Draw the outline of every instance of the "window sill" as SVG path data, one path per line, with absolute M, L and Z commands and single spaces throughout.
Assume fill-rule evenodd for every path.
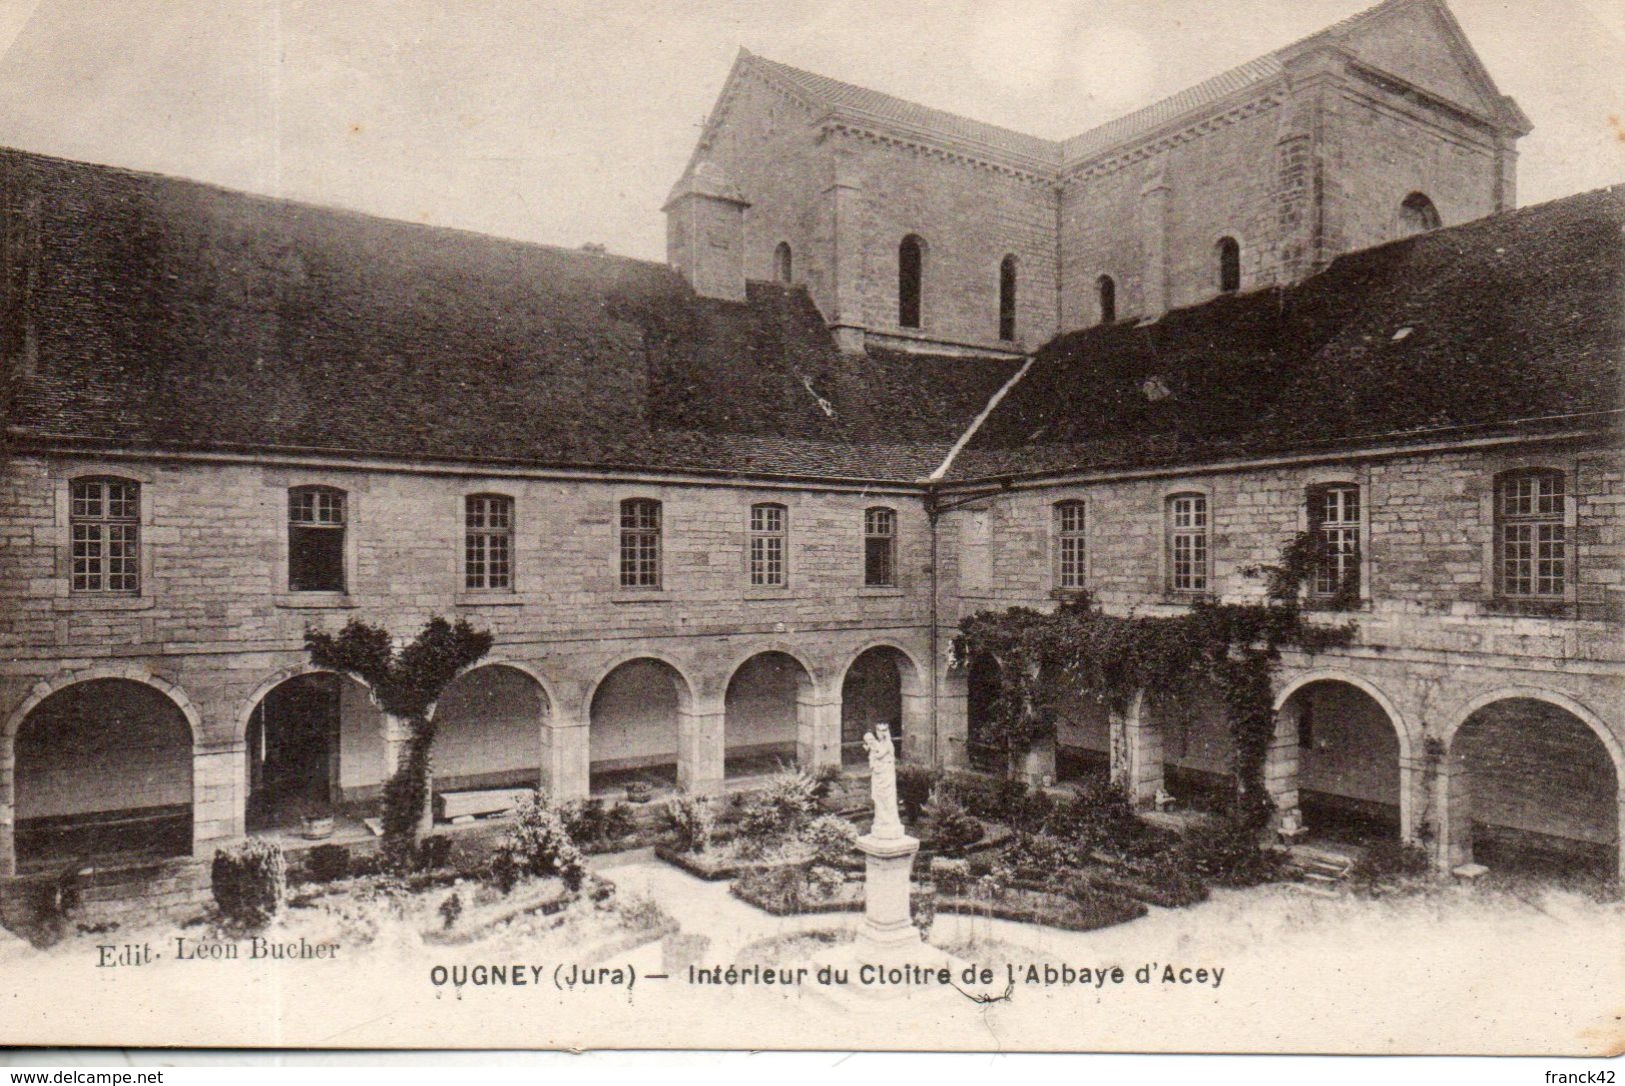
M 791 595 L 788 586 L 772 587 L 755 586 L 745 589 L 742 598 L 747 601 L 773 601 L 782 602 L 800 597 Z
M 151 609 L 156 601 L 150 596 L 111 596 L 102 597 L 86 595 L 53 598 L 52 609 L 56 611 L 131 611 Z
M 348 593 L 337 592 L 291 592 L 278 594 L 275 599 L 275 606 L 282 609 L 305 610 L 336 609 L 352 609 L 359 606 Z
M 1373 609 L 1372 601 L 1368 599 L 1355 600 L 1345 605 L 1338 605 L 1329 599 L 1317 598 L 1305 598 L 1300 605 L 1303 612 L 1319 614 L 1353 614 L 1370 613 Z
M 900 597 L 907 594 L 903 588 L 895 586 L 865 586 L 859 589 L 859 595 L 865 597 L 879 598 Z
M 662 603 L 671 601 L 671 593 L 665 589 L 622 589 L 611 596 L 611 602 L 619 604 L 654 603 Z
M 1048 594 L 1051 599 L 1062 600 L 1073 600 L 1089 595 L 1088 589 L 1080 586 L 1075 588 L 1052 588 Z
M 1483 604 L 1481 613 L 1487 616 L 1528 618 L 1573 619 L 1578 617 L 1578 607 L 1574 602 L 1565 600 L 1533 600 L 1494 599 Z
M 454 605 L 461 607 L 485 607 L 520 606 L 525 602 L 512 592 L 495 591 L 497 592 L 465 592 L 454 596 Z

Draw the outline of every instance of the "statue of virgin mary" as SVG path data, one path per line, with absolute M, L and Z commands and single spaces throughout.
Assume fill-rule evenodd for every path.
M 895 751 L 888 724 L 881 722 L 874 725 L 873 731 L 864 734 L 863 741 L 868 754 L 871 776 L 871 793 L 874 806 L 874 818 L 870 835 L 882 838 L 898 838 L 906 835 L 898 814 Z

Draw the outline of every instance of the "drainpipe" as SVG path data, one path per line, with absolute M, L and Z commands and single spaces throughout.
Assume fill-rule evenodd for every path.
M 940 658 L 939 645 L 939 600 L 938 545 L 939 513 L 936 483 L 927 485 L 925 504 L 928 519 L 930 546 L 930 561 L 929 649 L 931 661 L 928 671 L 930 683 L 930 706 L 932 729 L 932 766 L 942 768 L 943 757 L 939 707 Z

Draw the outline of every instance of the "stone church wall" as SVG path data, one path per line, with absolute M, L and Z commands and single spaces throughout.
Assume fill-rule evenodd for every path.
M 872 333 L 928 341 L 1012 348 L 999 340 L 999 265 L 1006 255 L 1015 254 L 1018 264 L 1016 342 L 1034 350 L 1056 332 L 1055 195 L 1050 183 L 1006 173 L 909 146 L 851 135 L 845 140 L 852 172 L 861 185 L 864 222 L 861 253 L 863 322 Z M 915 332 L 898 326 L 898 246 L 911 233 L 925 240 L 921 328 Z
M 820 142 L 812 111 L 747 70 L 742 76 L 722 122 L 715 127 L 711 145 L 703 152 L 705 157 L 721 166 L 751 206 L 745 210 L 745 276 L 753 280 L 775 279 L 774 251 L 782 241 L 792 248 L 792 281 L 805 284 L 827 318 L 835 312 L 831 197 L 828 191 L 833 175 L 830 154 Z

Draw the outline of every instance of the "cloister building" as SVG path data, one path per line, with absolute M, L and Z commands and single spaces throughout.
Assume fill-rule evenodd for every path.
M 1356 628 L 1352 646 L 1284 661 L 1267 777 L 1277 808 L 1307 822 L 1426 843 L 1442 867 L 1532 852 L 1618 869 L 1625 725 L 1620 694 L 1625 497 L 1619 441 L 1623 194 L 1613 188 L 1515 210 L 1515 140 L 1529 125 L 1490 80 L 1440 3 L 1393 1 L 1099 131 L 1055 145 L 742 55 L 668 205 L 669 264 L 522 243 L 265 198 L 123 169 L 0 150 L 0 827 L 0 876 L 115 852 L 194 857 L 309 808 L 366 809 L 395 765 L 406 735 L 355 680 L 311 668 L 302 635 L 358 617 L 407 637 L 435 614 L 493 631 L 496 648 L 437 704 L 436 789 L 542 784 L 557 800 L 618 793 L 633 778 L 709 794 L 778 765 L 840 765 L 871 721 L 897 723 L 906 761 L 985 769 L 981 676 L 946 652 L 962 617 L 990 607 L 1050 607 L 1082 590 L 1112 613 L 1176 614 L 1195 599 L 1258 600 L 1264 586 L 1248 573 L 1303 530 L 1317 534 L 1325 564 L 1306 591 Z M 1199 807 L 1227 772 L 1228 738 L 1214 698 L 1150 690 L 1119 715 L 1080 695 L 1022 770 L 1039 783 L 1111 777 L 1145 805 L 1162 793 Z

